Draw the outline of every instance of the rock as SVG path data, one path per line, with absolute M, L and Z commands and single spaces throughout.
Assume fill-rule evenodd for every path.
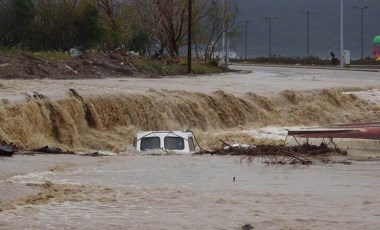
M 251 230 L 255 228 L 253 226 L 249 224 L 246 224 L 242 226 L 241 229 L 244 230 Z

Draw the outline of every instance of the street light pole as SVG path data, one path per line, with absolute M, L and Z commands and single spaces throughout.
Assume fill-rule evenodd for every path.
M 273 57 L 272 56 L 272 43 L 271 45 L 272 41 L 272 20 L 274 20 L 278 18 L 276 17 L 265 17 L 266 21 L 267 19 L 269 23 L 269 58 Z
M 340 66 L 342 68 L 344 68 L 344 7 L 343 0 L 341 0 L 341 14 L 340 37 L 340 57 L 341 55 Z
M 308 10 L 307 15 L 307 57 L 311 56 L 310 55 L 310 45 L 309 40 L 310 42 L 309 37 L 310 39 L 309 32 L 310 32 L 309 27 L 310 17 L 310 13 Z
M 368 7 L 369 6 L 365 6 L 363 7 L 352 7 L 353 9 L 357 9 L 361 10 L 361 58 L 364 59 L 364 9 L 367 9 Z
M 191 74 L 192 72 L 192 24 L 192 0 L 188 0 L 188 74 Z
M 247 20 L 245 23 L 245 60 L 247 60 L 247 51 L 248 37 L 247 32 L 248 34 L 248 25 L 249 21 Z
M 311 56 L 310 55 L 310 15 L 312 15 L 316 13 L 317 12 L 311 12 L 307 11 L 306 13 L 307 19 L 307 57 Z
M 226 23 L 224 22 L 223 26 L 222 43 L 222 50 L 223 50 L 222 52 L 223 60 L 227 66 L 227 61 L 226 52 L 227 54 L 226 47 L 226 39 L 227 35 L 226 30 Z M 223 13 L 225 17 L 226 11 L 226 9 L 225 0 L 222 0 Z

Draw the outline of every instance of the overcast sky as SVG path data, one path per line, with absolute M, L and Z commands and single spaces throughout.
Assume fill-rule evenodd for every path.
M 268 17 L 278 17 L 272 24 L 272 53 L 277 55 L 286 56 L 302 56 L 306 55 L 306 27 L 306 11 L 313 12 L 310 18 L 310 52 L 316 56 L 329 57 L 330 50 L 339 55 L 340 45 L 340 0 L 236 0 L 240 8 L 238 22 L 244 33 L 244 22 L 249 19 L 248 30 L 248 50 L 249 56 L 268 56 L 269 48 L 268 21 L 263 18 Z M 367 5 L 370 7 L 364 11 L 364 56 L 371 56 L 372 39 L 376 35 L 380 35 L 380 0 L 344 0 L 345 20 L 344 26 L 345 30 L 345 49 L 351 50 L 354 57 L 361 57 L 361 11 L 351 7 L 362 7 Z M 237 49 L 242 56 L 244 52 L 245 41 L 243 35 L 241 39 L 235 42 Z

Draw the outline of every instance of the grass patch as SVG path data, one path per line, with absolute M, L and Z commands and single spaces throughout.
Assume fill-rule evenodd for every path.
M 169 58 L 164 58 L 160 60 L 153 60 L 149 58 L 143 57 L 137 57 L 132 60 L 132 62 L 136 68 L 140 70 L 142 73 L 149 74 L 157 74 L 165 76 L 182 75 L 187 74 L 187 59 L 183 58 L 178 58 L 174 60 Z M 226 68 L 222 68 L 217 66 L 214 66 L 209 64 L 205 64 L 196 60 L 193 60 L 192 65 L 192 69 L 193 73 L 198 74 L 205 74 L 220 73 L 228 71 Z
M 194 61 L 192 64 L 192 69 L 194 73 L 199 74 L 207 74 L 220 73 L 227 72 L 230 71 L 226 68 L 213 65 L 209 64 L 205 64 L 197 61 Z
M 67 54 L 63 52 L 53 51 L 41 51 L 43 52 L 38 52 L 31 54 L 39 58 L 41 58 L 47 60 L 55 60 L 68 61 L 73 59 L 74 57 Z
M 28 52 L 20 49 L 12 48 L 8 48 L 0 47 L 0 54 L 13 56 L 20 55 L 23 53 Z
M 71 60 L 75 57 L 73 57 L 63 52 L 55 51 L 41 51 L 33 53 L 34 52 L 24 50 L 17 48 L 6 48 L 0 47 L 0 54 L 12 56 L 16 56 L 24 54 L 27 54 L 32 55 L 39 58 L 47 60 L 57 60 L 66 61 Z

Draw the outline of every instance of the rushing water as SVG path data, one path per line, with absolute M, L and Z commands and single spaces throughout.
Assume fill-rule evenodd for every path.
M 17 208 L 0 212 L 0 229 L 240 229 L 243 224 L 250 224 L 257 229 L 377 229 L 380 224 L 380 161 L 355 162 L 351 165 L 276 166 L 267 166 L 261 163 L 241 164 L 238 157 L 199 156 L 124 156 L 104 158 L 83 158 L 72 156 L 61 157 L 60 162 L 84 162 L 81 167 L 74 166 L 67 169 L 58 170 L 38 171 L 11 177 L 1 183 L 20 185 L 30 183 L 42 183 L 48 181 L 69 186 L 85 185 L 74 195 L 68 195 L 62 199 L 52 198 L 48 203 L 33 205 L 22 205 Z M 23 157 L 18 157 L 19 161 L 23 161 Z

